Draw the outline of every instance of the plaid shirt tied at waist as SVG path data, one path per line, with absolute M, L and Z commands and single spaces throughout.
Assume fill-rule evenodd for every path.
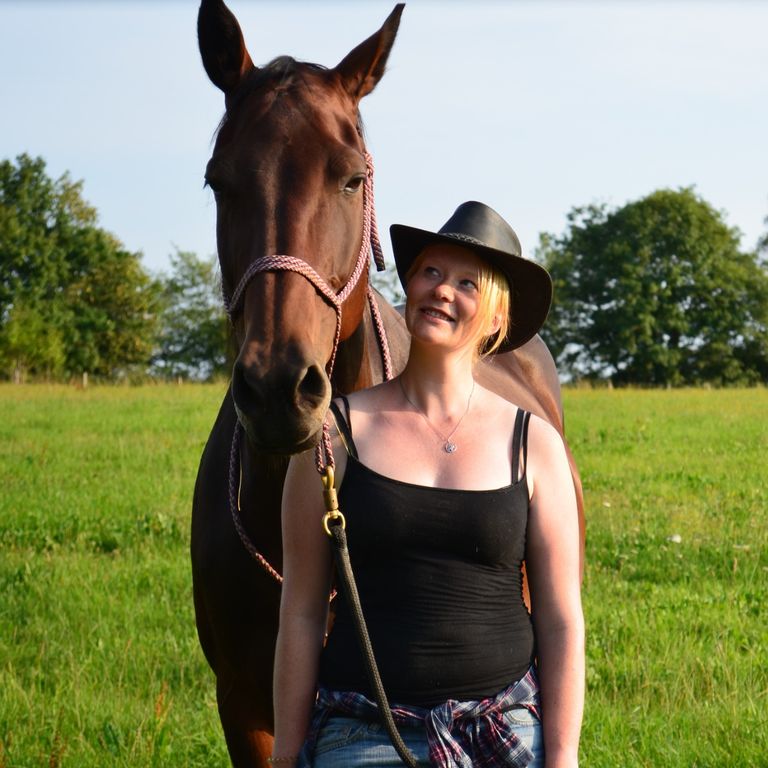
M 399 727 L 425 727 L 429 752 L 430 763 L 436 768 L 525 768 L 533 758 L 533 754 L 519 738 L 502 715 L 514 707 L 525 707 L 539 719 L 539 684 L 533 665 L 525 676 L 494 697 L 481 700 L 464 702 L 449 700 L 431 709 L 416 707 L 393 705 L 392 711 L 395 722 Z M 377 704 L 359 693 L 333 691 L 320 687 L 309 732 L 302 755 L 310 764 L 316 741 L 322 727 L 332 714 L 337 714 L 372 721 L 379 721 Z

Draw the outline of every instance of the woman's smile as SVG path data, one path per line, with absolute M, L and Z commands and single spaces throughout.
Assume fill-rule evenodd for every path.
M 422 314 L 436 319 L 442 321 L 453 323 L 455 322 L 455 319 L 444 311 L 437 308 L 430 307 L 426 307 L 421 309 Z

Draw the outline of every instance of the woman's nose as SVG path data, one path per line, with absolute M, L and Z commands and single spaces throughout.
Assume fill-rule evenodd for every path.
M 451 301 L 452 297 L 452 290 L 450 286 L 445 281 L 441 281 L 435 286 L 434 291 L 435 297 L 441 300 Z

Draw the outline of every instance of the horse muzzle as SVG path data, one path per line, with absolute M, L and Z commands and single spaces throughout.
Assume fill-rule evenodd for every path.
M 290 454 L 298 453 L 314 445 L 330 401 L 331 385 L 324 368 L 316 362 L 285 362 L 280 365 L 273 364 L 265 370 L 254 364 L 247 365 L 240 357 L 234 366 L 231 391 L 238 418 L 254 448 L 261 453 Z

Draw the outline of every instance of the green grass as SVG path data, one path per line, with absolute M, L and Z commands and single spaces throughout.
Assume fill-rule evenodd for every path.
M 768 597 L 768 389 L 642 391 L 632 390 L 566 391 L 566 409 L 570 441 L 583 476 L 587 506 L 587 563 L 584 597 L 588 634 L 588 692 L 583 741 L 583 764 L 590 766 L 768 766 L 768 633 L 765 613 Z
M 200 454 L 224 390 L 223 385 L 94 388 L 84 391 L 59 386 L 0 387 L 0 768 L 123 766 L 228 766 L 216 710 L 212 679 L 195 635 L 188 552 L 191 494 Z M 745 390 L 566 390 L 568 433 L 583 476 L 587 503 L 588 536 L 584 599 L 588 630 L 588 696 L 582 743 L 583 766 L 768 766 L 768 634 L 765 617 L 768 589 L 768 389 Z
M 199 458 L 224 388 L 211 386 L 76 389 L 8 386 L 0 388 L 0 645 L 0 767 L 21 768 L 36 766 L 225 766 L 229 765 L 215 707 L 213 680 L 198 645 L 193 616 L 188 548 L 191 495 Z

